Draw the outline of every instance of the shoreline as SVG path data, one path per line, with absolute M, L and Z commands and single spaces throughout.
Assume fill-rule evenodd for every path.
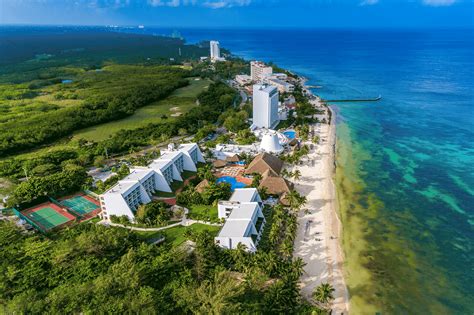
M 336 113 L 328 105 L 326 115 L 331 111 L 331 124 L 314 124 L 310 126 L 320 138 L 320 142 L 311 149 L 307 157 L 302 159 L 302 165 L 291 166 L 292 170 L 299 169 L 303 176 L 295 182 L 295 189 L 308 199 L 305 209 L 310 211 L 301 210 L 298 216 L 298 229 L 295 242 L 294 257 L 301 257 L 306 264 L 303 275 L 300 280 L 302 295 L 309 299 L 315 287 L 322 283 L 328 282 L 335 288 L 334 299 L 330 305 L 331 309 L 337 314 L 349 314 L 349 294 L 343 269 L 344 261 L 344 253 L 342 247 L 342 231 L 343 227 L 339 215 L 338 199 L 335 182 L 336 160 Z M 319 98 L 310 101 L 314 106 L 324 108 Z M 303 78 L 301 82 L 305 90 L 312 95 Z M 306 144 L 311 145 L 308 140 Z

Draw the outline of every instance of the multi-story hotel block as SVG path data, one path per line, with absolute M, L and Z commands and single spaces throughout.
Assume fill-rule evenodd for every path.
M 225 61 L 225 58 L 221 57 L 220 50 L 220 43 L 217 41 L 210 41 L 210 58 L 212 62 L 219 61 Z
M 280 93 L 284 93 L 286 92 L 290 93 L 294 92 L 294 85 L 287 82 L 283 80 L 277 79 L 279 78 L 273 78 L 271 77 L 264 80 L 267 83 L 271 85 L 273 85 L 277 87 Z
M 266 76 L 270 75 L 274 72 L 273 71 L 272 67 L 268 66 L 267 67 L 264 63 L 257 61 L 253 61 L 250 63 L 251 69 L 251 77 L 253 81 L 257 83 L 263 81 Z
M 181 173 L 186 170 L 189 171 L 197 171 L 196 164 L 199 162 L 205 162 L 198 145 L 193 143 L 180 145 L 176 150 L 170 150 L 164 153 L 160 158 L 155 160 L 146 167 L 138 167 L 132 168 L 130 174 L 120 181 L 114 186 L 100 196 L 101 208 L 102 210 L 101 215 L 103 219 L 110 220 L 110 215 L 121 216 L 126 215 L 132 221 L 134 221 L 136 211 L 139 205 L 151 202 L 152 195 L 157 191 L 172 192 L 170 185 L 175 180 L 182 181 Z
M 232 249 L 236 249 L 239 243 L 245 245 L 248 251 L 255 252 L 258 244 L 261 238 L 266 221 L 262 211 L 263 204 L 256 188 L 244 188 L 240 189 L 236 189 L 229 201 L 220 201 L 218 204 L 218 212 L 219 218 L 223 218 L 227 220 L 215 239 L 216 244 L 223 248 Z
M 220 57 L 220 43 L 217 41 L 210 41 L 210 55 L 211 59 L 219 59 Z
M 278 107 L 279 97 L 279 93 L 277 87 L 275 86 L 264 84 L 257 84 L 253 86 L 253 128 L 264 128 L 271 129 L 277 126 L 279 122 Z

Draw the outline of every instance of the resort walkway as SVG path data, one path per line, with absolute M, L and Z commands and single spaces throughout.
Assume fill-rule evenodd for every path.
M 134 231 L 147 231 L 151 232 L 156 231 L 160 231 L 164 230 L 178 226 L 189 226 L 196 223 L 201 224 L 203 224 L 213 226 L 222 226 L 222 224 L 217 223 L 213 223 L 205 221 L 195 220 L 184 218 L 184 219 L 178 222 L 162 227 L 154 227 L 156 228 L 151 227 L 147 228 L 130 226 L 125 225 L 106 221 L 101 221 L 97 223 L 109 226 L 125 228 Z
M 99 223 L 110 226 L 117 227 L 125 228 L 134 231 L 159 231 L 182 225 L 182 221 L 169 225 L 163 227 L 151 228 L 146 228 L 130 226 L 109 222 L 103 223 L 103 221 L 99 222 Z

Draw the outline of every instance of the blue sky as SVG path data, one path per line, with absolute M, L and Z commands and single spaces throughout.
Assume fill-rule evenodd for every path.
M 367 28 L 388 27 L 473 27 L 474 0 L 0 0 L 0 24 L 65 24 L 88 25 L 137 25 L 137 24 L 172 27 L 357 27 Z

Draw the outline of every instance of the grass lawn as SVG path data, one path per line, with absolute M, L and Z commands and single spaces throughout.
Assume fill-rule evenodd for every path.
M 168 192 L 156 191 L 154 194 L 154 196 L 158 197 L 162 197 L 166 198 L 168 197 L 170 198 L 175 197 L 175 193 L 173 192 Z
M 76 132 L 72 140 L 65 138 L 47 146 L 36 149 L 25 153 L 18 154 L 14 157 L 23 158 L 31 158 L 44 153 L 60 149 L 73 148 L 77 148 L 77 140 L 81 138 L 98 141 L 105 139 L 121 129 L 133 129 L 138 128 L 152 122 L 160 122 L 162 114 L 166 114 L 170 119 L 174 118 L 169 116 L 172 112 L 169 110 L 174 107 L 178 107 L 184 112 L 195 106 L 195 99 L 200 92 L 207 87 L 212 81 L 207 79 L 203 80 L 197 80 L 190 78 L 190 85 L 176 90 L 171 96 L 164 100 L 150 104 L 137 110 L 133 115 L 118 121 L 111 122 L 88 128 Z M 0 160 L 12 158 L 10 157 L 0 158 Z
M 216 226 L 212 226 L 201 224 L 196 223 L 188 227 L 178 226 L 164 230 L 156 232 L 151 232 L 135 231 L 140 238 L 145 241 L 149 239 L 155 238 L 162 234 L 166 238 L 165 242 L 171 243 L 172 246 L 179 246 L 188 239 L 183 235 L 188 229 L 194 232 L 198 232 L 206 230 L 210 231 L 213 235 L 217 235 L 217 234 L 221 227 Z
M 183 182 L 184 181 L 196 175 L 198 173 L 194 172 L 185 170 L 181 173 L 181 177 L 183 178 Z
M 74 134 L 74 139 L 85 138 L 83 139 L 98 141 L 106 139 L 111 135 L 122 129 L 134 129 L 148 125 L 150 123 L 157 123 L 163 120 L 162 116 L 166 115 L 168 119 L 174 119 L 173 114 L 184 113 L 188 111 L 196 105 L 196 98 L 199 93 L 209 86 L 212 81 L 208 80 L 197 80 L 190 78 L 190 84 L 173 92 L 168 98 L 148 105 L 138 109 L 134 114 L 123 119 L 83 129 Z
M 217 206 L 207 205 L 193 205 L 188 208 L 189 212 L 188 216 L 190 219 L 201 220 L 210 221 L 214 221 L 218 220 L 218 213 Z
M 212 82 L 211 80 L 207 79 L 193 78 L 189 78 L 189 85 L 185 87 L 178 89 L 173 92 L 171 96 L 184 97 L 191 97 L 196 98 L 199 93 L 205 89 L 207 89 Z
M 13 191 L 15 187 L 15 185 L 9 180 L 5 178 L 0 178 L 0 197 L 4 197 L 10 195 Z

